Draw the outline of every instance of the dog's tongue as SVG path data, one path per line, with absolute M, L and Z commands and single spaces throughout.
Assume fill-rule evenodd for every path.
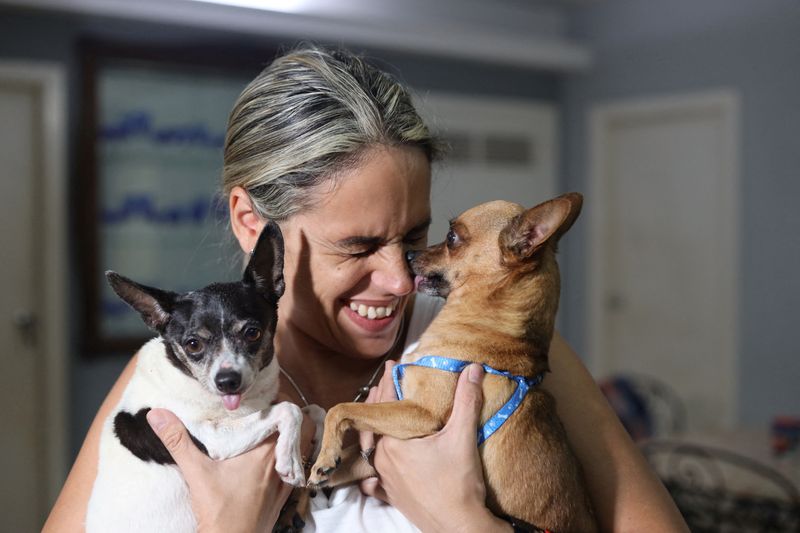
M 420 283 L 425 279 L 424 276 L 418 275 L 416 275 L 414 281 L 415 291 L 418 292 Z
M 241 394 L 234 394 L 232 395 L 225 395 L 222 397 L 225 408 L 232 411 L 237 409 L 239 407 L 241 399 Z

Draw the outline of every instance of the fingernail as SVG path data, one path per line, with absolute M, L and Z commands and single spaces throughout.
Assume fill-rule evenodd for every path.
M 476 384 L 481 382 L 484 372 L 483 366 L 476 364 L 470 364 L 468 371 L 468 377 L 469 381 Z
M 150 410 L 146 416 L 148 422 L 152 428 L 156 431 L 163 429 L 167 424 L 167 418 L 161 411 L 155 410 Z

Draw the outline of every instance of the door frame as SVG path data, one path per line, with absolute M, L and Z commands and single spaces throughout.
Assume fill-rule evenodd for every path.
M 37 62 L 22 62 L 2 60 L 0 64 L 0 77 L 2 81 L 30 87 L 39 94 L 41 105 L 41 160 L 39 183 L 42 190 L 38 191 L 39 207 L 46 216 L 39 217 L 41 241 L 37 247 L 37 254 L 42 263 L 39 267 L 42 277 L 41 297 L 47 300 L 45 306 L 41 301 L 38 334 L 39 350 L 44 366 L 42 374 L 47 395 L 43 403 L 45 408 L 40 435 L 46 440 L 44 448 L 46 456 L 45 476 L 46 490 L 44 505 L 52 505 L 60 490 L 66 476 L 68 449 L 68 372 L 71 353 L 67 331 L 66 295 L 67 285 L 67 239 L 66 132 L 66 78 L 63 68 L 53 63 Z
M 609 179 L 607 146 L 610 133 L 617 123 L 663 116 L 665 120 L 688 113 L 717 114 L 723 126 L 721 131 L 725 171 L 722 179 L 727 180 L 719 189 L 718 204 L 719 214 L 729 222 L 721 226 L 726 228 L 725 235 L 718 235 L 720 248 L 725 259 L 721 260 L 730 267 L 719 271 L 721 294 L 719 323 L 725 328 L 720 333 L 720 352 L 730 354 L 738 362 L 739 348 L 738 329 L 739 305 L 738 282 L 739 260 L 739 179 L 740 99 L 736 90 L 721 89 L 694 93 L 626 99 L 593 106 L 589 114 L 590 152 L 589 183 L 589 228 L 587 282 L 588 302 L 588 334 L 591 369 L 596 377 L 602 377 L 610 371 L 609 355 L 606 351 L 606 333 L 601 326 L 605 317 L 607 268 L 605 247 L 607 223 L 605 190 Z M 732 413 L 739 410 L 735 401 L 739 375 L 734 375 L 733 382 Z

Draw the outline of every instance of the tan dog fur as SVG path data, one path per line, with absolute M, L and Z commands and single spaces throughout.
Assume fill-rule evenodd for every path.
M 495 201 L 472 208 L 453 221 L 446 241 L 418 253 L 410 262 L 414 274 L 424 277 L 419 289 L 446 296 L 448 302 L 421 338 L 418 349 L 400 362 L 410 362 L 425 355 L 438 355 L 486 364 L 513 374 L 532 377 L 548 370 L 548 353 L 559 299 L 560 279 L 555 256 L 557 242 L 578 216 L 583 196 L 572 192 L 527 210 L 514 203 Z M 516 412 L 480 448 L 487 491 L 487 505 L 497 516 L 507 515 L 556 533 L 596 531 L 596 526 L 580 469 L 556 414 L 554 398 L 540 387 L 532 388 Z M 333 484 L 371 474 L 364 461 L 352 461 L 352 449 L 342 458 L 342 439 L 350 428 L 406 439 L 421 437 L 437 432 L 445 425 L 451 410 L 458 375 L 433 369 L 407 366 L 402 383 L 403 401 L 370 404 L 348 403 L 335 406 L 327 413 L 321 451 L 310 476 L 310 484 Z M 483 423 L 507 401 L 517 384 L 503 377 L 487 374 L 482 386 L 484 400 L 481 417 Z M 360 472 L 353 472 L 348 465 L 355 465 Z

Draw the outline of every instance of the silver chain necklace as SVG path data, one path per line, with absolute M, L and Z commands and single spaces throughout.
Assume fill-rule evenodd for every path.
M 352 402 L 358 402 L 367 397 L 372 386 L 381 368 L 392 353 L 396 349 L 399 340 L 404 334 L 403 330 L 405 319 L 405 312 L 402 317 L 398 334 L 392 346 L 381 359 L 379 365 L 376 367 L 367 383 L 359 388 Z M 306 408 L 310 403 L 300 388 L 292 377 L 284 368 L 279 365 L 279 369 L 281 373 L 287 380 L 301 399 Z

